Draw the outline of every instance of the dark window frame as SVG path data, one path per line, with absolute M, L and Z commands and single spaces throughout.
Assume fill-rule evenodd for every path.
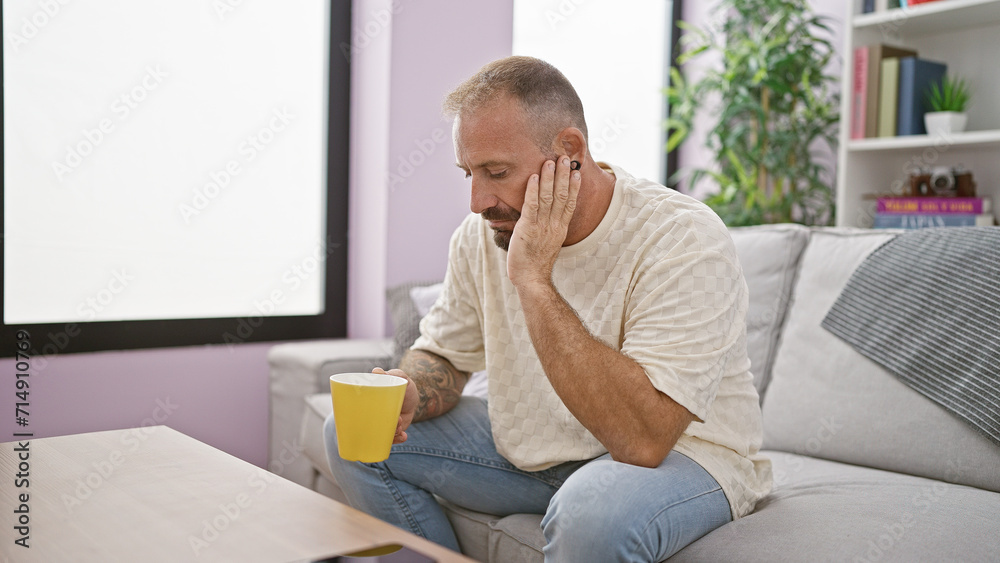
M 665 74 L 667 84 L 663 86 L 669 85 L 669 68 L 680 68 L 676 60 L 680 54 L 680 39 L 682 31 L 678 24 L 682 19 L 683 0 L 673 0 L 671 7 L 671 13 L 667 13 L 668 21 L 664 24 L 670 31 L 670 41 L 667 47 L 667 55 L 668 67 Z M 662 175 L 663 185 L 673 188 L 677 187 L 675 182 L 671 182 L 671 177 L 679 170 L 678 147 L 666 153 Z M 664 95 L 664 116 L 669 116 L 670 107 Z M 669 132 L 664 129 L 663 140 L 663 146 L 665 147 Z
M 236 345 L 247 342 L 260 342 L 339 337 L 347 336 L 348 199 L 350 99 L 350 52 L 341 46 L 351 44 L 351 3 L 330 0 L 328 129 L 326 236 L 327 251 L 324 273 L 324 310 L 320 315 L 306 316 L 247 317 L 101 322 L 91 322 L 1 325 L 0 330 L 0 357 L 14 357 L 17 351 L 18 334 L 25 330 L 30 336 L 31 356 L 50 356 L 55 354 L 219 344 Z M 5 275 L 5 248 L 0 247 L 0 278 Z M 0 202 L 0 231 L 5 233 L 4 216 L 5 197 Z M 4 288 L 0 282 L 0 322 L 3 318 Z M 0 135 L 0 169 L 4 164 L 4 138 Z M 0 89 L 2 93 L 3 59 L 0 46 Z M 4 122 L 2 96 L 0 92 L 0 124 Z M 0 175 L 0 193 L 5 179 Z

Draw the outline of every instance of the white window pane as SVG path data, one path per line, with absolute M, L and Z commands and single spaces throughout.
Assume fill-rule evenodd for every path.
M 5 174 L 5 324 L 26 323 L 228 317 L 245 316 L 275 291 L 283 292 L 271 315 L 315 315 L 323 310 L 322 246 L 325 229 L 328 8 L 323 0 L 252 2 L 188 0 L 94 0 L 70 3 L 17 0 L 4 2 Z
M 665 71 L 667 67 L 666 44 L 669 35 L 668 20 L 672 3 L 661 0 L 625 0 L 602 2 L 575 0 L 515 0 L 513 52 L 517 55 L 529 55 L 545 60 L 560 69 L 575 87 L 583 102 L 588 124 L 591 151 L 596 159 L 611 162 L 623 167 L 633 175 L 660 181 L 662 164 L 665 158 L 663 128 Z

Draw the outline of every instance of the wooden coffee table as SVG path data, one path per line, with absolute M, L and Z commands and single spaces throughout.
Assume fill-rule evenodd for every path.
M 252 465 L 165 426 L 150 427 L 38 439 L 26 444 L 11 441 L 0 446 L 0 520 L 3 528 L 0 561 L 36 562 L 181 561 L 253 561 L 280 563 L 361 550 L 388 543 L 403 544 L 442 562 L 470 562 L 467 558 Z M 14 544 L 26 530 L 28 549 Z M 12 528 L 26 521 L 25 529 Z

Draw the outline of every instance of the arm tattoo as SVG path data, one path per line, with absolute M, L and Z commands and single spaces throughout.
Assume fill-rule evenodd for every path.
M 458 403 L 463 388 L 468 380 L 469 373 L 457 370 L 448 360 L 435 354 L 420 350 L 410 350 L 402 359 L 400 368 L 412 378 L 419 393 L 419 403 L 415 412 L 414 421 L 424 420 L 438 416 L 448 411 Z

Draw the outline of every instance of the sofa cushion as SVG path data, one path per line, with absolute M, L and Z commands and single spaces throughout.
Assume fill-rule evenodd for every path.
M 773 461 L 775 487 L 752 514 L 717 529 L 671 557 L 669 562 L 764 561 L 886 561 L 991 560 L 1000 550 L 1000 535 L 996 534 L 995 514 L 1000 513 L 1000 494 L 960 485 L 774 451 L 765 452 Z M 449 513 L 460 513 L 464 519 L 478 522 L 477 537 L 488 527 L 489 561 L 541 562 L 544 539 L 540 526 L 541 515 L 517 514 L 499 519 L 449 506 Z
M 964 486 L 780 452 L 767 451 L 774 464 L 775 490 L 760 502 L 755 512 L 710 533 L 674 555 L 669 562 L 772 561 L 991 561 L 1000 553 L 1000 536 L 997 532 L 996 514 L 1000 514 L 1000 494 Z
M 303 449 L 303 454 L 309 461 L 315 470 L 319 472 L 333 488 L 325 494 L 342 502 L 347 502 L 330 470 L 326 452 L 323 427 L 326 419 L 332 412 L 332 401 L 329 393 L 319 393 L 305 397 L 305 411 L 301 423 L 300 442 Z
M 390 366 L 379 366 L 387 370 L 398 367 L 402 357 L 419 336 L 419 322 L 426 313 L 420 311 L 411 294 L 413 289 L 436 285 L 436 282 L 412 282 L 393 286 L 386 291 L 387 305 L 393 325 L 393 332 L 394 348 Z
M 437 301 L 444 286 L 443 282 L 430 285 L 413 287 L 410 291 L 411 300 L 420 317 L 426 316 Z
M 489 557 L 489 539 L 492 524 L 498 520 L 496 516 L 475 512 L 452 504 L 443 499 L 437 498 L 443 508 L 455 532 L 461 550 L 463 554 L 478 561 L 492 561 Z
M 819 229 L 813 232 L 803 256 L 768 390 L 763 403 L 764 447 L 821 458 L 933 478 L 1000 492 L 1000 449 L 963 422 L 904 384 L 819 325 L 851 274 L 869 253 L 896 234 L 876 231 Z
M 436 283 L 416 283 L 400 285 L 388 290 L 389 305 L 394 320 L 396 333 L 394 339 L 395 350 L 391 362 L 391 367 L 398 367 L 403 355 L 412 345 L 419 336 L 419 323 L 435 303 L 443 288 L 443 282 Z M 486 397 L 488 388 L 485 370 L 471 374 L 462 394 L 472 396 Z
M 749 307 L 747 315 L 747 344 L 755 386 L 762 398 L 770 379 L 774 355 L 800 256 L 808 240 L 809 230 L 804 226 L 791 224 L 731 228 L 730 230 L 749 290 Z
M 500 562 L 537 563 L 543 563 L 542 549 L 546 543 L 541 528 L 542 515 L 530 514 L 514 514 L 495 521 L 491 524 L 488 542 L 490 561 Z

